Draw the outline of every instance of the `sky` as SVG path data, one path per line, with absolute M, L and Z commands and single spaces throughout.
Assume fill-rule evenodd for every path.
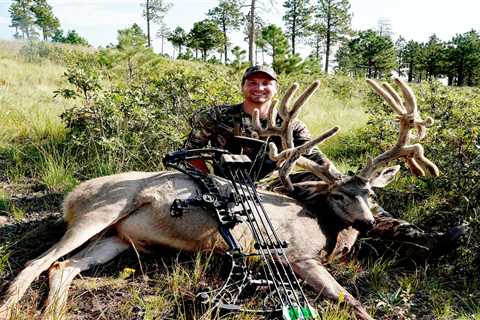
M 480 31 L 480 0 L 473 0 L 350 0 L 353 16 L 352 23 L 354 30 L 376 29 L 379 19 L 385 19 L 390 22 L 395 38 L 401 35 L 408 40 L 427 41 L 432 34 L 436 34 L 441 40 L 450 40 L 456 33 L 463 33 L 473 29 Z M 105 46 L 111 43 L 116 43 L 117 30 L 126 28 L 137 22 L 146 31 L 145 23 L 141 15 L 141 0 L 49 0 L 48 3 L 53 6 L 54 13 L 59 19 L 64 30 L 74 29 L 94 46 Z M 206 12 L 217 5 L 218 0 L 169 0 L 174 4 L 164 19 L 170 29 L 180 26 L 189 31 L 195 22 L 206 18 Z M 260 0 L 264 3 L 264 7 L 260 14 L 265 21 L 283 26 L 282 17 L 283 13 L 282 0 Z M 13 29 L 9 28 L 10 20 L 8 9 L 12 0 L 0 0 L 0 39 L 13 39 Z M 242 33 L 238 32 L 232 35 L 232 43 L 247 48 Z M 160 52 L 160 39 L 153 39 L 155 51 Z M 165 53 L 172 54 L 172 49 L 170 45 L 165 44 Z M 307 48 L 300 46 L 300 52 L 306 52 Z

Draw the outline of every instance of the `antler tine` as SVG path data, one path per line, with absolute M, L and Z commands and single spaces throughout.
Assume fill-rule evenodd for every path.
M 278 100 L 273 100 L 270 106 L 269 105 L 268 118 L 268 125 L 271 127 L 275 127 L 278 111 L 276 107 Z
M 396 77 L 395 81 L 399 86 L 402 92 L 405 101 L 404 105 L 408 113 L 415 113 L 415 115 L 418 111 L 416 100 L 416 98 L 411 88 L 402 80 Z
M 382 87 L 372 80 L 367 80 L 374 90 L 390 104 L 398 114 L 397 118 L 399 122 L 399 135 L 398 140 L 394 147 L 378 156 L 374 159 L 369 159 L 366 166 L 361 170 L 358 176 L 368 180 L 378 169 L 394 159 L 403 158 L 412 173 L 417 176 L 421 176 L 425 175 L 425 170 L 434 176 L 439 176 L 439 171 L 436 165 L 424 156 L 424 150 L 421 144 L 408 145 L 410 137 L 409 131 L 414 128 L 417 130 L 417 136 L 420 140 L 425 136 L 427 127 L 433 124 L 433 120 L 430 116 L 423 121 L 419 116 L 415 95 L 410 87 L 403 81 L 399 79 L 395 79 L 401 90 L 404 98 L 404 102 L 402 102 L 397 92 L 389 84 L 383 84 Z M 404 111 L 399 113 L 400 109 Z
M 293 120 L 298 114 L 300 109 L 304 104 L 314 93 L 319 87 L 320 85 L 320 81 L 316 80 L 305 90 L 295 102 L 290 112 L 290 116 Z
M 401 115 L 406 113 L 406 111 L 400 102 L 398 105 L 396 99 L 391 96 L 388 92 L 374 81 L 370 79 L 367 79 L 367 83 L 375 90 L 377 94 L 381 96 L 394 110 L 398 115 Z M 398 93 L 397 96 L 398 98 Z
M 396 91 L 395 91 L 391 85 L 387 83 L 383 83 L 383 89 L 384 87 L 395 101 L 398 106 L 402 106 L 402 101 L 400 97 Z
M 322 143 L 337 133 L 340 127 L 336 126 L 320 135 L 320 136 L 307 142 L 300 146 L 293 148 L 286 149 L 279 153 L 277 148 L 273 142 L 269 144 L 270 148 L 269 153 L 270 159 L 277 161 L 279 168 L 279 176 L 283 184 L 289 191 L 293 190 L 293 185 L 289 177 L 289 174 L 296 163 L 303 168 L 313 173 L 327 182 L 334 182 L 341 174 L 329 160 L 326 158 L 324 164 L 320 165 L 313 161 L 302 156 L 303 154 L 308 153 L 314 146 Z
M 276 110 L 275 105 L 271 104 L 269 111 L 269 119 L 267 128 L 262 128 L 259 117 L 259 112 L 254 109 L 253 118 L 253 127 L 259 137 L 268 137 L 273 135 L 281 137 L 282 143 L 282 148 L 287 149 L 293 147 L 293 128 L 292 124 L 298 115 L 300 108 L 313 94 L 319 86 L 319 81 L 315 81 L 300 96 L 295 102 L 291 110 L 289 110 L 289 105 L 291 99 L 298 89 L 298 84 L 293 84 L 287 91 L 285 95 L 282 99 L 278 110 Z M 279 126 L 276 125 L 276 117 L 277 111 L 284 122 Z
M 284 120 L 288 118 L 288 108 L 291 99 L 298 90 L 299 86 L 298 83 L 294 83 L 287 91 L 281 101 L 280 106 L 279 113 L 282 119 L 284 119 Z

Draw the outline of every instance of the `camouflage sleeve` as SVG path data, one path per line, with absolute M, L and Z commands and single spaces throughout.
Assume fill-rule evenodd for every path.
M 216 113 L 214 107 L 197 110 L 193 115 L 190 120 L 191 129 L 190 133 L 188 137 L 184 143 L 184 148 L 189 149 L 193 149 L 202 148 L 208 145 L 212 136 L 216 131 Z
M 296 121 L 294 124 L 293 137 L 294 141 L 294 145 L 297 146 L 301 145 L 307 142 L 312 139 L 312 137 L 308 129 L 304 123 L 300 121 Z M 325 161 L 325 157 L 321 151 L 320 151 L 316 145 L 307 156 L 306 154 L 305 157 L 318 163 L 321 164 Z

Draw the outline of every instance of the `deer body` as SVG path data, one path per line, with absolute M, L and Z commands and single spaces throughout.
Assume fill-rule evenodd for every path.
M 170 214 L 170 207 L 175 199 L 187 199 L 200 192 L 197 185 L 185 174 L 174 172 L 130 172 L 90 180 L 83 183 L 68 195 L 64 204 L 64 218 L 68 225 L 66 234 L 59 242 L 42 256 L 30 262 L 10 286 L 5 303 L 0 309 L 0 316 L 6 317 L 9 309 L 17 303 L 33 280 L 50 267 L 50 290 L 47 302 L 47 312 L 58 315 L 62 314 L 70 283 L 78 273 L 100 263 L 105 263 L 132 245 L 139 251 L 148 251 L 151 245 L 160 245 L 188 251 L 216 249 L 226 249 L 225 245 L 220 239 L 217 223 L 212 214 L 201 209 L 188 210 L 181 216 L 173 218 Z M 311 213 L 295 200 L 279 194 L 260 191 L 261 198 L 272 222 L 280 236 L 289 243 L 286 253 L 296 273 L 329 298 L 337 298 L 342 295 L 368 317 L 359 303 L 329 275 L 320 262 L 345 254 L 355 242 L 358 232 L 351 228 L 340 230 L 327 228 L 328 215 L 321 212 Z M 98 237 L 94 242 L 72 258 L 56 264 L 57 259 L 79 247 L 91 238 L 105 230 L 114 228 L 117 235 L 107 238 Z M 239 241 L 243 248 L 247 248 L 254 242 L 245 222 L 234 227 L 232 232 Z M 228 184 L 225 179 L 214 177 L 223 192 L 229 192 Z

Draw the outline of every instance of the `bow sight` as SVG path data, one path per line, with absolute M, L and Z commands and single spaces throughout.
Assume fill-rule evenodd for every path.
M 231 269 L 226 281 L 221 288 L 213 291 L 203 292 L 198 295 L 202 302 L 217 309 L 221 312 L 250 312 L 259 314 L 266 318 L 290 320 L 301 319 L 318 319 L 318 313 L 309 303 L 294 273 L 285 253 L 288 244 L 279 238 L 257 193 L 255 185 L 248 174 L 248 170 L 252 164 L 248 156 L 231 154 L 227 151 L 215 149 L 198 149 L 194 150 L 180 150 L 166 155 L 163 162 L 165 166 L 174 168 L 190 176 L 199 186 L 203 194 L 187 200 L 176 199 L 172 205 L 170 211 L 171 215 L 175 217 L 182 215 L 185 208 L 200 207 L 215 214 L 218 224 L 219 232 L 230 248 L 227 254 L 231 261 Z M 195 159 L 211 160 L 217 168 L 221 168 L 221 174 L 230 182 L 230 195 L 221 195 L 215 181 L 211 176 L 196 169 L 189 162 Z M 240 223 L 247 223 L 255 241 L 253 253 L 245 253 L 230 230 Z M 262 263 L 260 273 L 249 270 L 246 259 L 251 256 L 260 258 Z M 260 308 L 251 308 L 242 303 L 247 295 L 252 294 L 262 300 Z

